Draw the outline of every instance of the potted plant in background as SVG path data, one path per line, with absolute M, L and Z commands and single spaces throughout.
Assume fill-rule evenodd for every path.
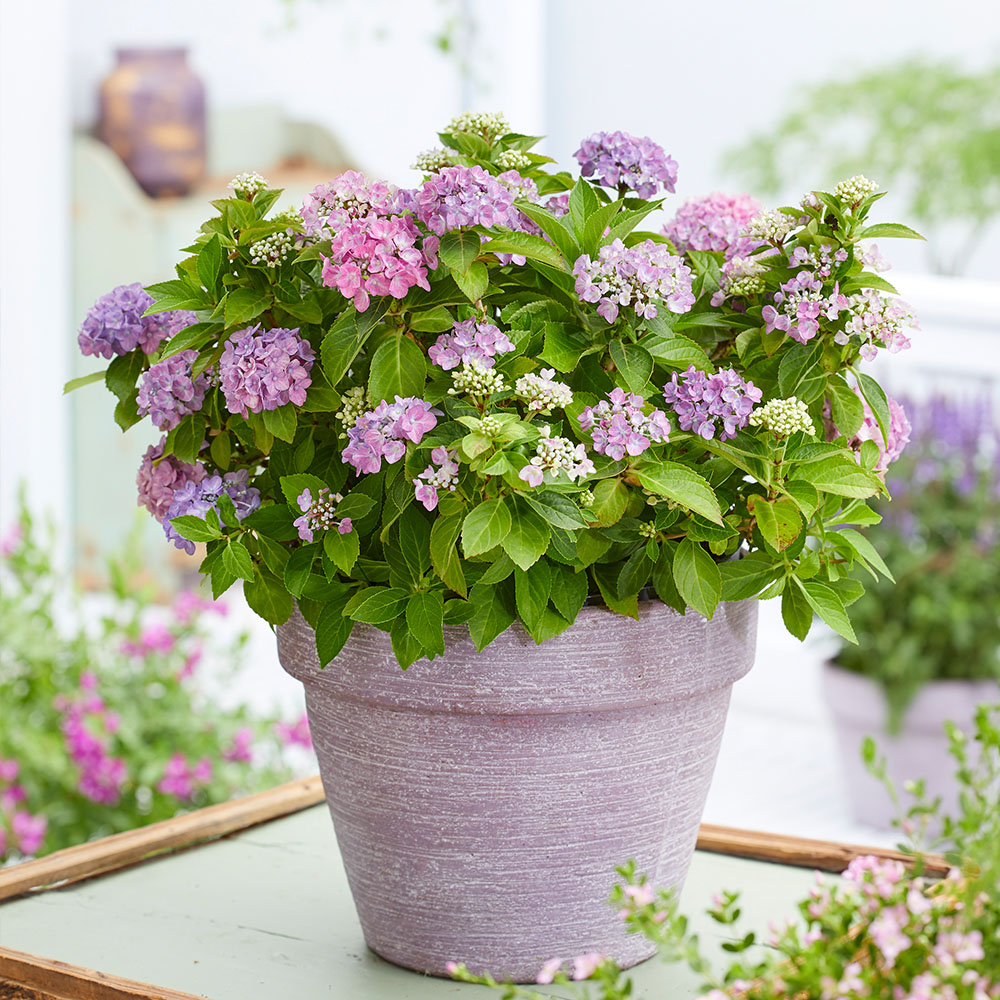
M 846 608 L 862 591 L 848 571 L 878 558 L 864 536 L 834 528 L 879 520 L 864 501 L 885 489 L 876 467 L 896 445 L 886 394 L 858 365 L 881 349 L 905 348 L 909 312 L 889 299 L 870 238 L 917 235 L 902 225 L 868 223 L 877 185 L 859 176 L 786 209 L 748 213 L 746 199 L 712 199 L 686 206 L 665 232 L 639 228 L 674 189 L 678 167 L 659 145 L 618 132 L 590 135 L 576 153 L 581 176 L 558 172 L 497 114 L 463 114 L 440 135 L 445 147 L 419 156 L 424 183 L 407 191 L 350 172 L 315 190 L 299 212 L 267 216 L 279 196 L 259 175 L 241 175 L 166 283 L 118 289 L 94 305 L 79 334 L 83 351 L 113 358 L 105 376 L 124 428 L 147 416 L 166 433 L 139 469 L 140 498 L 181 548 L 207 543 L 202 566 L 217 595 L 241 578 L 249 605 L 277 628 L 281 663 L 305 684 L 309 717 L 343 856 L 369 946 L 395 962 L 442 975 L 451 958 L 529 979 L 552 950 L 600 946 L 630 964 L 650 954 L 648 943 L 626 938 L 603 906 L 605 872 L 630 855 L 665 884 L 680 885 L 689 862 L 733 684 L 752 665 L 757 597 L 780 596 L 786 625 L 803 638 L 816 613 L 853 642 Z M 868 403 L 880 433 L 855 443 Z M 839 430 L 825 441 L 824 407 Z
M 825 671 L 824 688 L 836 725 L 846 783 L 856 820 L 887 829 L 894 814 L 878 783 L 865 773 L 857 752 L 864 736 L 874 734 L 886 756 L 889 775 L 897 786 L 922 776 L 931 795 L 940 795 L 953 807 L 958 791 L 951 778 L 943 721 L 951 720 L 968 731 L 978 703 L 1000 701 L 1000 431 L 988 397 L 966 400 L 935 397 L 905 407 L 913 425 L 909 446 L 886 476 L 893 503 L 874 504 L 884 519 L 878 534 L 878 549 L 892 568 L 896 581 L 877 580 L 851 609 L 859 644 L 842 647 Z

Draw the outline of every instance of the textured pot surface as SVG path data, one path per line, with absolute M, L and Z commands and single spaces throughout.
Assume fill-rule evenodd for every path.
M 640 606 L 639 622 L 601 608 L 584 608 L 575 626 L 540 647 L 516 624 L 479 655 L 464 628 L 446 629 L 447 655 L 399 670 L 386 633 L 359 625 L 337 659 L 320 671 L 310 628 L 298 614 L 277 632 L 281 665 L 304 683 L 311 730 L 344 863 L 368 946 L 390 961 L 441 976 L 449 959 L 521 981 L 533 980 L 544 960 L 595 950 L 634 964 L 653 953 L 646 940 L 626 934 L 607 901 L 617 865 L 630 858 L 659 885 L 680 886 L 687 872 L 724 725 L 732 684 L 753 665 L 757 603 L 722 604 L 710 622 L 691 612 L 684 618 L 656 601 Z
M 906 711 L 900 732 L 891 736 L 887 730 L 888 706 L 882 687 L 869 678 L 829 663 L 824 668 L 823 684 L 825 696 L 834 718 L 843 771 L 853 815 L 857 821 L 885 830 L 891 829 L 896 812 L 882 784 L 867 773 L 861 757 L 861 746 L 865 736 L 872 736 L 886 758 L 888 775 L 899 790 L 907 780 L 925 779 L 929 797 L 941 796 L 944 811 L 954 814 L 957 806 L 957 790 L 954 779 L 955 762 L 948 753 L 948 742 L 944 728 L 945 720 L 951 720 L 967 733 L 971 731 L 977 704 L 1000 702 L 1000 685 L 992 681 L 943 680 L 930 683 L 921 690 Z

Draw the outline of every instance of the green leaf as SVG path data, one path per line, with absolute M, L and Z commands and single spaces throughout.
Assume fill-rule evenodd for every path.
M 632 392 L 639 393 L 644 389 L 653 371 L 653 358 L 645 348 L 637 344 L 628 344 L 615 340 L 609 344 L 609 353 L 617 368 L 625 380 L 627 386 Z
M 225 324 L 227 328 L 243 325 L 260 315 L 273 303 L 273 295 L 268 291 L 260 291 L 256 289 L 241 287 L 230 292 L 227 298 L 225 308 Z
M 318 301 L 313 298 L 308 298 L 301 301 L 280 301 L 276 303 L 277 307 L 283 310 L 301 323 L 318 324 L 323 321 L 323 313 Z
M 476 649 L 480 652 L 500 634 L 512 625 L 516 616 L 511 608 L 511 584 L 487 585 L 481 583 L 473 586 L 470 591 L 470 598 L 475 610 L 469 621 L 470 634 Z
M 654 493 L 668 498 L 718 524 L 722 524 L 722 515 L 718 500 L 707 480 L 687 467 L 674 462 L 663 462 L 647 461 L 639 464 L 635 471 L 642 486 Z
M 587 221 L 591 215 L 599 209 L 601 204 L 590 183 L 581 176 L 577 181 L 570 193 L 569 200 L 569 214 L 577 240 L 582 245 L 584 241 Z
M 687 337 L 678 334 L 668 338 L 652 335 L 642 338 L 641 344 L 655 360 L 666 367 L 682 370 L 694 365 L 698 369 L 709 373 L 714 372 L 714 366 L 703 348 Z
M 183 418 L 172 433 L 172 444 L 173 452 L 180 461 L 190 464 L 195 463 L 202 446 L 206 429 L 206 420 L 199 414 L 192 414 Z
M 350 574 L 360 554 L 360 541 L 357 531 L 352 531 L 342 535 L 335 529 L 330 529 L 325 532 L 323 539 L 323 545 L 325 553 L 345 576 Z
M 648 555 L 644 546 L 632 554 L 621 569 L 617 584 L 618 593 L 623 597 L 633 594 L 638 594 L 649 582 L 655 563 Z
M 429 310 L 412 314 L 409 326 L 412 331 L 430 333 L 440 333 L 452 330 L 455 320 L 454 316 L 445 306 L 438 306 Z
M 846 613 L 842 599 L 836 591 L 828 585 L 816 580 L 803 581 L 793 575 L 792 580 L 803 593 L 810 606 L 821 619 L 839 634 L 852 643 L 857 644 L 857 639 L 854 630 Z
M 345 606 L 344 613 L 355 620 L 372 624 L 383 624 L 395 619 L 404 613 L 405 604 L 409 596 L 403 589 L 382 587 L 367 587 L 354 594 Z
M 709 554 L 697 543 L 686 537 L 678 543 L 673 559 L 673 576 L 679 593 L 686 603 L 705 617 L 711 619 L 721 598 L 721 574 L 718 566 Z
M 321 611 L 315 627 L 315 638 L 317 654 L 321 668 L 326 666 L 339 654 L 353 630 L 354 621 L 342 613 L 349 597 L 345 595 L 340 599 L 326 604 Z
M 686 614 L 687 604 L 678 592 L 673 575 L 673 558 L 675 546 L 665 543 L 660 546 L 660 551 L 652 572 L 652 582 L 656 593 L 661 601 L 682 615 Z
M 823 345 L 818 339 L 808 344 L 794 343 L 783 352 L 779 366 L 778 376 L 779 390 L 783 397 L 795 396 L 807 402 L 811 401 L 826 384 L 827 373 L 820 365 Z
M 904 238 L 924 240 L 923 236 L 914 230 L 904 225 L 896 223 L 879 223 L 866 228 L 858 234 L 857 239 Z
M 265 620 L 274 625 L 284 624 L 290 617 L 294 607 L 292 598 L 282 583 L 270 573 L 258 566 L 255 580 L 244 585 L 244 596 L 251 609 Z
M 563 618 L 570 622 L 574 622 L 588 597 L 589 581 L 586 571 L 575 571 L 573 568 L 556 563 L 551 563 L 550 600 Z
M 539 357 L 540 361 L 550 364 L 560 372 L 571 373 L 575 370 L 583 353 L 591 346 L 591 341 L 586 334 L 560 323 L 546 322 L 544 326 L 544 343 L 543 350 Z
M 773 582 L 784 571 L 781 564 L 775 565 L 771 557 L 762 551 L 751 553 L 738 560 L 728 560 L 719 565 L 722 582 L 722 599 L 726 601 L 738 601 L 755 597 L 766 586 Z
M 401 552 L 408 567 L 413 580 L 417 581 L 431 568 L 430 543 L 431 525 L 418 507 L 410 506 L 399 517 L 399 543 Z M 424 643 L 425 648 L 430 648 Z
M 207 241 L 198 253 L 197 262 L 197 273 L 200 281 L 209 292 L 215 292 L 223 262 L 223 252 L 218 234 L 215 234 Z
M 859 389 L 867 402 L 875 417 L 883 437 L 884 442 L 888 445 L 889 433 L 891 419 L 887 396 L 881 386 L 870 376 L 864 373 L 858 373 L 857 377 Z
M 499 545 L 511 529 L 512 525 L 511 513 L 502 498 L 495 498 L 481 503 L 467 514 L 462 527 L 462 541 L 464 552 L 467 557 L 485 552 Z
M 550 491 L 541 490 L 521 494 L 524 500 L 547 521 L 554 526 L 570 530 L 587 527 L 587 522 L 574 502 L 568 497 L 562 494 Z
M 426 376 L 426 363 L 423 353 L 414 341 L 396 332 L 381 343 L 372 357 L 369 382 L 369 395 L 374 404 L 384 400 L 392 401 L 396 395 L 405 397 L 422 395 Z
M 349 369 L 370 335 L 374 325 L 367 322 L 363 317 L 367 317 L 368 313 L 359 315 L 352 305 L 336 322 L 323 339 L 320 350 L 323 371 L 331 386 L 336 385 Z M 376 307 L 371 306 L 369 312 Z
M 802 528 L 802 518 L 794 501 L 785 498 L 769 501 L 760 496 L 755 496 L 752 511 L 762 535 L 769 545 L 779 552 L 789 547 L 798 536 Z
M 102 370 L 87 375 L 72 379 L 66 382 L 63 389 L 63 394 L 67 394 L 74 391 L 79 388 L 100 381 L 106 381 L 106 371 Z
M 839 538 L 846 541 L 858 556 L 872 565 L 887 578 L 891 581 L 895 582 L 893 575 L 879 553 L 864 535 L 852 528 L 843 528 L 829 536 L 835 540 Z
M 441 238 L 438 253 L 440 260 L 455 274 L 465 275 L 481 252 L 481 238 L 477 232 L 469 230 L 454 230 L 445 233 Z
M 593 576 L 603 599 L 608 608 L 619 614 L 638 619 L 638 608 L 637 595 L 633 594 L 620 598 L 617 591 L 618 576 L 620 571 L 617 565 L 597 564 L 592 569 Z
M 211 440 L 210 453 L 212 460 L 218 468 L 224 472 L 228 470 L 230 462 L 232 446 L 231 435 L 227 432 L 223 432 L 214 436 Z
M 223 537 L 218 525 L 209 523 L 202 518 L 195 515 L 181 515 L 171 519 L 170 523 L 182 537 L 195 542 L 206 542 Z
M 535 234 L 516 232 L 510 232 L 497 237 L 483 244 L 481 249 L 483 253 L 507 254 L 516 254 L 560 270 L 567 270 L 566 262 L 558 249 L 550 243 Z
M 604 233 L 623 205 L 623 199 L 602 206 L 591 214 L 586 223 L 582 243 L 583 252 L 592 255 L 596 255 L 604 237 Z
M 440 591 L 425 593 L 417 593 L 410 597 L 406 605 L 405 617 L 407 625 L 411 633 L 431 658 L 435 655 L 442 655 L 445 651 L 443 631 L 443 597 Z
M 452 272 L 452 276 L 460 289 L 471 302 L 475 303 L 479 301 L 488 288 L 489 281 L 487 268 L 481 261 L 474 262 L 467 272 L 463 274 Z
M 264 535 L 279 541 L 290 541 L 298 538 L 297 529 L 293 526 L 293 521 L 299 512 L 296 506 L 294 514 L 285 504 L 271 504 L 262 507 L 245 517 L 242 523 L 244 527 L 251 528 L 260 535 Z
M 503 535 L 500 542 L 503 549 L 521 570 L 527 570 L 537 562 L 547 549 L 550 538 L 549 527 L 544 518 L 518 497 L 515 501 L 515 514 L 511 526 Z
M 222 561 L 227 570 L 235 576 L 252 582 L 255 574 L 253 561 L 247 548 L 238 540 L 230 538 L 223 552 Z
M 566 260 L 575 262 L 582 252 L 581 248 L 568 228 L 564 225 L 562 221 L 540 206 L 525 202 L 518 202 L 516 207 L 539 226 L 550 238 Z
M 811 464 L 798 473 L 807 479 L 819 490 L 841 496 L 864 499 L 880 491 L 882 483 L 876 476 L 866 471 L 849 458 L 834 456 Z
M 298 505 L 298 498 L 305 489 L 309 489 L 313 500 L 317 498 L 321 489 L 328 488 L 325 482 L 317 476 L 305 473 L 298 473 L 286 476 L 281 476 L 279 481 L 281 489 L 291 510 L 295 511 L 295 516 L 302 512 Z
M 390 636 L 393 652 L 400 667 L 405 670 L 424 655 L 423 647 L 409 629 L 405 616 L 401 616 L 392 623 L 390 630 Z
M 803 480 L 791 480 L 784 484 L 782 488 L 792 499 L 807 520 L 811 519 L 818 506 L 819 500 L 816 488 L 810 483 Z
M 263 410 L 263 417 L 264 425 L 273 436 L 291 444 L 294 440 L 297 424 L 297 412 L 293 403 L 289 403 L 272 410 Z
M 831 414 L 833 422 L 839 433 L 849 438 L 854 436 L 860 428 L 864 420 L 864 406 L 860 397 L 849 386 L 842 376 L 831 376 L 827 384 L 827 392 L 831 405 Z
M 803 592 L 798 587 L 786 587 L 781 598 L 781 615 L 786 628 L 792 635 L 801 641 L 805 639 L 811 627 L 813 619 L 813 611 Z
M 338 519 L 349 517 L 355 520 L 360 520 L 367 515 L 377 503 L 372 497 L 364 493 L 351 492 L 337 505 L 336 512 Z
M 841 293 L 850 294 L 864 288 L 872 288 L 887 292 L 894 295 L 899 295 L 898 290 L 887 280 L 877 275 L 869 273 L 862 273 L 847 279 L 840 284 Z
M 445 602 L 444 607 L 444 623 L 447 625 L 460 625 L 468 622 L 475 613 L 475 608 L 470 600 L 455 598 Z
M 519 618 L 527 631 L 534 632 L 542 620 L 543 613 L 548 602 L 552 583 L 552 570 L 547 560 L 540 560 L 528 570 L 516 569 L 514 574 L 516 605 Z
M 628 505 L 629 491 L 622 481 L 616 478 L 601 480 L 594 488 L 594 501 L 590 504 L 590 508 L 597 516 L 599 525 L 603 527 L 615 524 L 622 518 Z
M 459 515 L 453 516 L 440 516 L 435 519 L 431 528 L 429 551 L 434 570 L 449 588 L 463 597 L 467 597 L 467 587 L 457 547 L 457 541 L 461 532 L 463 518 Z
M 137 381 L 145 366 L 145 356 L 140 350 L 136 349 L 124 355 L 117 356 L 111 361 L 104 375 L 107 388 L 120 400 L 126 400 L 134 394 Z
M 297 598 L 301 596 L 308 580 L 319 548 L 317 544 L 313 543 L 292 550 L 285 565 L 283 576 L 285 586 L 292 596 Z

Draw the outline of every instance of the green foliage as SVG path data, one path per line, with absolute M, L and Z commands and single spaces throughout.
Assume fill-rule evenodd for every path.
M 47 826 L 35 854 L 39 855 L 171 817 L 179 812 L 255 792 L 291 778 L 273 718 L 254 715 L 244 707 L 222 708 L 198 679 L 209 665 L 216 679 L 231 685 L 238 675 L 244 636 L 223 642 L 211 639 L 208 618 L 224 609 L 188 592 L 178 596 L 172 608 L 155 604 L 156 589 L 141 573 L 140 547 L 133 542 L 126 554 L 108 563 L 109 587 L 84 594 L 69 586 L 53 563 L 49 533 L 38 527 L 24 508 L 6 541 L 0 571 L 0 706 L 0 760 L 18 765 L 14 779 L 0 774 L 0 793 L 24 794 L 23 800 L 0 804 L 0 861 L 20 858 L 14 817 L 19 813 L 41 818 Z M 188 795 L 160 787 L 169 762 L 179 754 L 189 767 L 203 766 Z M 99 743 L 106 768 L 83 764 L 74 752 L 85 738 Z M 234 539 L 230 547 L 239 571 L 248 571 L 250 554 Z M 253 759 L 241 759 L 236 740 L 246 738 Z
M 798 190 L 804 167 L 827 184 L 858 173 L 877 177 L 906 193 L 908 214 L 925 229 L 935 232 L 960 225 L 965 230 L 964 241 L 951 259 L 943 258 L 937 239 L 928 244 L 933 266 L 941 273 L 960 273 L 983 235 L 1000 212 L 1000 67 L 994 65 L 980 71 L 926 58 L 911 58 L 847 79 L 843 77 L 799 89 L 793 108 L 770 129 L 727 153 L 726 166 L 745 181 L 751 190 L 769 195 Z M 900 234 L 884 228 L 867 230 L 866 239 Z

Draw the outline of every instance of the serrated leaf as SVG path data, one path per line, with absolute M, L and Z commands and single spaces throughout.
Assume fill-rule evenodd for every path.
M 355 622 L 342 613 L 349 596 L 345 595 L 341 598 L 325 605 L 320 613 L 315 626 L 315 639 L 317 654 L 321 668 L 327 666 L 339 654 L 352 632 Z
M 199 414 L 192 414 L 183 418 L 173 432 L 172 445 L 174 455 L 181 461 L 190 464 L 195 464 L 205 439 L 206 419 Z
M 827 392 L 831 405 L 831 414 L 833 422 L 838 432 L 848 438 L 853 437 L 864 423 L 864 406 L 860 397 L 855 393 L 841 376 L 833 376 L 828 380 Z
M 347 603 L 343 612 L 355 620 L 373 624 L 383 624 L 399 617 L 404 611 L 406 601 L 409 595 L 403 589 L 371 586 L 358 591 Z
M 500 634 L 512 625 L 516 616 L 511 608 L 512 602 L 511 585 L 507 582 L 496 585 L 477 584 L 470 589 L 470 598 L 475 610 L 469 621 L 470 634 L 476 649 L 480 652 Z
M 273 436 L 288 443 L 293 443 L 298 423 L 296 408 L 291 402 L 272 410 L 263 410 L 263 417 L 264 425 Z
M 825 386 L 827 374 L 820 366 L 819 362 L 822 355 L 823 346 L 819 339 L 807 344 L 794 343 L 782 353 L 778 374 L 779 391 L 782 397 L 796 396 L 807 402 L 815 398 L 818 390 Z
M 624 379 L 628 388 L 633 392 L 637 393 L 643 390 L 652 374 L 653 368 L 653 358 L 645 348 L 637 344 L 625 343 L 615 340 L 609 346 L 609 353 L 616 367 Z
M 721 574 L 718 566 L 709 554 L 697 543 L 690 539 L 686 538 L 679 542 L 673 556 L 673 575 L 678 592 L 688 605 L 710 620 L 721 598 Z
M 914 230 L 902 224 L 894 223 L 879 223 L 868 227 L 861 231 L 856 238 L 860 239 L 903 238 L 926 240 L 923 236 Z
M 600 208 L 600 202 L 590 183 L 581 176 L 575 184 L 570 193 L 568 202 L 569 208 L 569 216 L 572 222 L 577 241 L 582 245 L 584 241 L 587 219 Z
M 457 542 L 461 531 L 463 518 L 459 515 L 445 517 L 441 515 L 435 519 L 431 528 L 429 549 L 432 565 L 437 574 L 449 588 L 463 597 L 467 596 L 466 583 L 457 546 Z
M 439 259 L 452 271 L 453 277 L 456 273 L 462 275 L 467 273 L 475 260 L 480 254 L 482 245 L 480 236 L 477 232 L 469 230 L 453 230 L 446 233 L 441 237 L 438 252 Z
M 196 542 L 206 542 L 223 537 L 219 526 L 209 523 L 202 518 L 195 515 L 182 515 L 170 519 L 170 523 L 179 534 L 186 539 Z
M 265 620 L 274 625 L 284 624 L 291 615 L 294 607 L 292 598 L 282 583 L 271 574 L 258 567 L 254 581 L 244 584 L 244 596 L 252 610 Z
M 802 518 L 796 505 L 791 499 L 782 498 L 770 501 L 763 497 L 755 496 L 752 511 L 761 534 L 770 546 L 779 552 L 789 547 L 798 536 L 802 528 Z
M 514 573 L 516 601 L 518 616 L 527 631 L 533 632 L 540 623 L 549 598 L 552 582 L 552 570 L 547 560 L 540 560 L 528 570 L 517 568 Z
M 372 355 L 369 380 L 369 395 L 373 404 L 386 400 L 392 402 L 395 396 L 407 397 L 422 396 L 426 377 L 426 361 L 423 353 L 414 341 L 397 332 L 384 340 Z
M 488 288 L 489 282 L 487 267 L 481 262 L 477 261 L 471 265 L 468 271 L 463 274 L 452 272 L 452 278 L 469 301 L 474 303 L 479 301 Z
M 648 461 L 639 464 L 635 471 L 642 486 L 654 493 L 668 498 L 718 524 L 722 524 L 722 515 L 718 500 L 707 480 L 692 470 L 678 463 Z
M 555 563 L 551 564 L 550 598 L 551 602 L 563 618 L 570 622 L 574 622 L 588 597 L 589 579 L 586 571 L 577 572 L 573 568 Z
M 319 544 L 313 543 L 291 550 L 283 571 L 283 580 L 286 588 L 294 598 L 300 597 L 309 578 L 315 559 L 319 552 Z
M 784 484 L 783 489 L 792 499 L 807 520 L 811 519 L 818 506 L 819 500 L 816 488 L 810 483 L 803 480 L 792 480 Z
M 231 538 L 223 551 L 222 560 L 227 570 L 237 577 L 250 581 L 254 579 L 255 572 L 253 562 L 249 552 L 245 546 L 238 540 Z
M 871 543 L 869 539 L 853 528 L 842 528 L 830 536 L 834 541 L 838 538 L 845 540 L 859 557 L 872 565 L 887 578 L 891 581 L 895 582 L 893 575 L 881 556 Z
M 776 566 L 770 557 L 765 552 L 755 552 L 736 560 L 728 560 L 719 565 L 722 582 L 722 599 L 726 601 L 738 601 L 755 597 L 766 586 L 772 583 L 783 570 L 780 564 Z
M 629 493 L 628 489 L 620 479 L 603 479 L 595 485 L 593 491 L 595 500 L 588 506 L 597 517 L 597 523 L 603 527 L 614 525 L 622 518 L 628 505 Z
M 656 361 L 665 367 L 685 370 L 693 364 L 697 369 L 710 373 L 714 372 L 714 366 L 703 348 L 689 338 L 678 334 L 668 338 L 659 336 L 647 336 L 642 339 L 641 344 Z
M 462 529 L 462 544 L 466 557 L 476 555 L 490 550 L 499 545 L 506 534 L 511 530 L 512 522 L 510 511 L 502 498 L 495 498 L 484 502 L 475 507 L 466 515 Z
M 550 536 L 548 524 L 543 518 L 522 500 L 518 498 L 515 501 L 515 514 L 510 527 L 503 535 L 500 542 L 503 549 L 516 565 L 526 571 L 539 560 L 548 547 Z
M 325 553 L 338 569 L 346 575 L 350 574 L 360 554 L 360 540 L 355 530 L 342 535 L 336 529 L 330 529 L 325 532 L 323 539 L 323 545 Z
M 801 590 L 810 606 L 821 619 L 839 634 L 852 643 L 857 644 L 857 638 L 843 605 L 843 601 L 835 590 L 828 585 L 816 580 L 803 581 L 793 575 L 792 579 L 797 587 Z
M 136 349 L 124 355 L 116 356 L 110 363 L 104 374 L 106 387 L 120 400 L 126 400 L 135 394 L 137 380 L 144 369 L 146 357 L 141 350 Z
M 64 395 L 72 392 L 81 387 L 100 381 L 106 381 L 106 371 L 102 370 L 87 375 L 72 379 L 66 382 L 63 388 Z
M 604 237 L 605 231 L 623 206 L 624 202 L 621 198 L 620 200 L 603 205 L 591 214 L 586 222 L 582 243 L 583 252 L 592 255 L 596 255 Z
M 208 291 L 212 292 L 216 289 L 223 261 L 223 253 L 220 241 L 219 235 L 215 234 L 203 245 L 198 254 L 197 261 L 197 272 L 199 279 Z
M 482 245 L 482 252 L 487 253 L 520 255 L 559 270 L 566 270 L 566 262 L 558 249 L 550 243 L 535 234 L 518 232 L 510 232 L 494 238 Z
M 309 489 L 312 499 L 316 500 L 321 489 L 327 489 L 326 483 L 318 477 L 307 473 L 297 473 L 286 476 L 281 476 L 279 481 L 281 489 L 291 510 L 295 511 L 297 516 L 302 512 L 298 504 L 298 498 L 305 489 Z
M 813 611 L 803 592 L 798 587 L 786 587 L 781 597 L 781 614 L 783 623 L 790 634 L 801 641 L 805 639 L 811 629 L 813 618 Z
M 225 324 L 227 328 L 246 324 L 260 315 L 274 302 L 272 293 L 250 288 L 237 288 L 228 293 L 225 308 Z
M 819 490 L 841 496 L 863 499 L 876 494 L 882 487 L 882 483 L 876 476 L 866 471 L 850 459 L 837 456 L 833 456 L 811 464 L 799 472 L 800 477 L 806 478 Z
M 430 657 L 443 654 L 445 650 L 443 631 L 443 598 L 440 591 L 425 593 L 417 593 L 410 597 L 406 605 L 405 616 L 407 625 L 411 633 Z
M 569 497 L 555 492 L 542 490 L 529 492 L 522 494 L 524 500 L 547 521 L 554 526 L 570 530 L 587 527 L 587 522 L 581 513 L 578 507 Z
M 415 332 L 434 333 L 440 333 L 452 330 L 455 320 L 454 316 L 445 306 L 438 306 L 432 309 L 420 312 L 414 312 L 411 316 L 409 327 Z
M 858 373 L 857 378 L 859 389 L 875 417 L 880 429 L 884 441 L 888 446 L 889 432 L 891 417 L 887 397 L 881 386 L 870 376 L 864 373 Z

